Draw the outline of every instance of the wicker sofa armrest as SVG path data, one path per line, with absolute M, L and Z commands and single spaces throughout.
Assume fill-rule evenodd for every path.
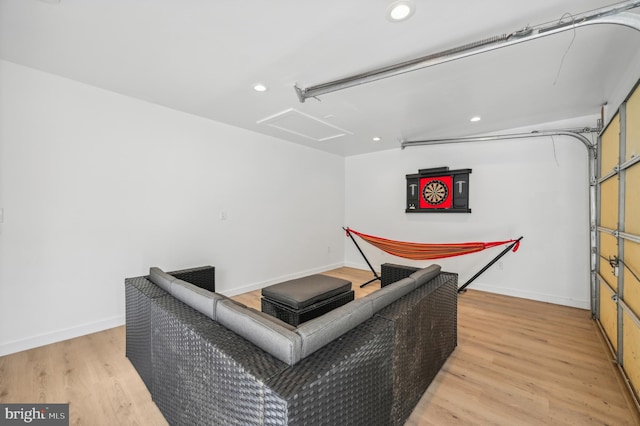
M 387 263 L 381 264 L 381 287 L 384 287 L 390 284 L 410 276 L 412 274 L 421 269 L 418 267 L 403 265 Z
M 152 391 L 151 334 L 150 310 L 151 300 L 168 296 L 168 293 L 148 280 L 144 277 L 125 278 L 126 310 L 125 316 L 126 326 L 126 355 L 138 373 L 149 390 Z
M 169 272 L 167 273 L 176 278 L 195 285 L 201 288 L 214 292 L 215 290 L 215 267 L 211 266 L 203 266 L 199 267 Z
M 394 378 L 393 395 L 394 405 L 390 424 L 402 426 L 442 366 L 457 345 L 457 291 L 458 275 L 454 273 L 442 272 L 440 274 L 415 290 L 379 311 L 376 315 L 386 319 L 394 324 L 394 347 L 393 364 Z

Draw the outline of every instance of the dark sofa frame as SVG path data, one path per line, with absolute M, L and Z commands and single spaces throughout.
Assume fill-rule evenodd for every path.
M 457 344 L 457 274 L 441 272 L 438 276 L 382 309 L 372 317 L 294 365 L 284 363 L 233 332 L 171 296 L 144 276 L 126 279 L 126 354 L 147 386 L 155 402 L 171 425 L 400 425 L 404 423 L 433 379 Z

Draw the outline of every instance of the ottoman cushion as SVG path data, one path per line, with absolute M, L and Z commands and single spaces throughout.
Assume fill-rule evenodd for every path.
M 273 285 L 262 289 L 262 296 L 269 299 L 276 301 L 296 309 L 300 309 L 331 297 L 338 294 L 351 290 L 351 282 L 343 279 L 318 274 L 296 279 Z

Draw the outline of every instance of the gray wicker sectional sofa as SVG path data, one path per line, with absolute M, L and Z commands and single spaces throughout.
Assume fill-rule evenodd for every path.
M 203 285 L 197 281 L 198 272 L 208 273 L 208 267 L 192 269 L 188 275 L 165 273 L 157 268 L 151 268 L 149 276 L 126 278 L 126 354 L 144 381 L 158 407 L 171 425 L 402 425 L 457 344 L 457 274 L 442 272 L 438 265 L 432 265 L 362 298 L 357 299 L 295 328 L 216 293 L 202 289 Z

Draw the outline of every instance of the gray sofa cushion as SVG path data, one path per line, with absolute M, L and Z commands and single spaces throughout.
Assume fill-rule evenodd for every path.
M 410 275 L 416 282 L 416 288 L 424 284 L 429 281 L 433 278 L 440 274 L 441 266 L 436 264 L 431 265 L 419 270 Z
M 408 277 L 391 284 L 366 296 L 335 309 L 319 317 L 301 324 L 297 329 L 275 318 L 236 302 L 220 294 L 205 290 L 187 282 L 179 280 L 156 267 L 150 269 L 149 279 L 176 298 L 243 337 L 285 363 L 292 365 L 354 328 L 371 317 L 380 310 L 436 276 L 440 273 L 441 266 L 434 264 L 417 271 Z M 331 295 L 338 294 L 351 288 L 351 282 L 322 275 L 315 275 L 297 280 L 293 280 L 263 289 L 262 294 L 293 307 L 302 307 Z
M 176 278 L 168 274 L 157 267 L 151 267 L 150 270 L 149 279 L 154 283 L 169 293 L 170 291 L 171 284 Z
M 316 274 L 276 284 L 262 289 L 262 295 L 267 298 L 281 303 L 294 309 L 300 309 L 344 292 L 351 290 L 351 282 L 346 280 L 319 274 Z
M 230 300 L 224 300 L 217 303 L 216 313 L 218 322 L 239 335 L 243 337 L 285 363 L 292 365 L 301 360 L 301 337 L 289 328 L 283 326 L 279 320 L 264 315 L 252 309 L 241 306 Z
M 372 303 L 370 299 L 362 298 L 353 301 L 335 309 L 321 316 L 301 324 L 297 329 L 297 333 L 302 339 L 302 359 L 355 327 L 374 315 L 373 314 Z
M 253 308 L 248 308 L 244 305 L 241 306 L 243 306 L 248 309 L 249 309 L 257 315 L 261 316 L 262 317 L 271 322 L 278 324 L 283 327 L 291 331 L 295 332 L 296 328 L 296 327 L 286 322 L 268 314 L 260 311 Z M 234 302 L 239 303 L 234 300 L 230 299 Z
M 372 301 L 373 312 L 375 313 L 413 290 L 417 287 L 416 281 L 412 277 L 407 277 L 388 285 L 365 296 L 365 298 Z
M 172 282 L 170 293 L 176 298 L 212 319 L 216 320 L 216 308 L 219 301 L 228 299 L 227 297 L 218 293 L 208 291 L 182 280 L 177 279 Z

